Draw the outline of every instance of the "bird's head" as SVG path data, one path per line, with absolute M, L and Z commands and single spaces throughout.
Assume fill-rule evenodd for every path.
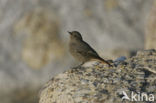
M 81 34 L 77 31 L 71 31 L 73 32 L 68 32 L 70 35 L 71 40 L 82 40 L 82 38 Z

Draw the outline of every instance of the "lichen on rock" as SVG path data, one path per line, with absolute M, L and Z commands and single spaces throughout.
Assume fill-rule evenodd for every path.
M 83 65 L 70 69 L 61 74 L 58 75 L 52 78 L 44 87 L 41 91 L 40 96 L 40 103 L 121 103 L 123 95 L 122 94 L 123 91 L 127 92 L 127 94 L 130 94 L 130 92 L 140 93 L 144 92 L 148 94 L 152 93 L 156 98 L 156 78 L 155 74 L 156 70 L 156 51 L 154 50 L 146 50 L 144 51 L 139 51 L 136 56 L 133 57 L 126 60 L 122 61 L 117 65 L 113 67 L 109 67 L 105 65 L 99 63 L 95 63 L 95 64 L 89 67 L 86 67 Z M 125 100 L 124 103 L 129 103 L 132 101 Z M 146 100 L 145 102 L 142 103 L 146 103 Z

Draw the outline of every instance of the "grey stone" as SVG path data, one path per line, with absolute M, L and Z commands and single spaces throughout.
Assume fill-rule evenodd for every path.
M 51 79 L 44 87 L 41 91 L 40 95 L 40 99 L 39 103 L 119 103 L 123 102 L 126 103 L 130 103 L 133 101 L 131 95 L 129 94 L 134 93 L 135 93 L 141 97 L 142 93 L 146 93 L 148 95 L 150 94 L 156 97 L 156 67 L 155 69 L 156 63 L 152 61 L 156 61 L 156 51 L 154 50 L 147 50 L 145 51 L 139 51 L 136 56 L 126 59 L 127 65 L 120 64 L 116 67 L 109 67 L 104 65 L 102 66 L 104 67 L 98 66 L 103 64 L 101 64 L 95 65 L 97 66 L 92 65 L 89 67 L 84 67 L 85 64 L 82 65 L 76 68 L 67 70 L 63 73 L 61 73 Z M 131 100 L 126 100 L 122 101 L 122 97 L 126 95 L 121 93 L 123 93 L 124 92 L 127 94 L 130 99 Z M 148 103 L 151 101 L 143 99 L 145 100 L 141 100 L 141 103 Z M 136 101 L 136 103 L 140 101 L 137 96 L 135 103 Z M 136 65 L 136 66 L 132 68 L 131 65 L 132 63 Z M 148 59 L 151 59 L 151 62 L 147 62 Z M 150 64 L 152 65 L 149 69 L 148 65 Z M 149 53 L 153 53 L 150 56 Z M 120 72 L 117 70 L 121 70 Z

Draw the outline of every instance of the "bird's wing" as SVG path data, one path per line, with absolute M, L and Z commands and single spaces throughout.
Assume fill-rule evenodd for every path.
M 86 50 L 91 51 L 97 54 L 96 51 L 86 42 L 84 41 L 82 42 L 84 46 L 83 48 L 88 49 Z
M 92 51 L 85 51 L 77 50 L 77 53 L 88 56 L 95 57 L 95 58 L 99 57 L 97 53 Z
M 87 55 L 90 55 L 96 58 L 100 56 L 95 52 L 91 51 L 89 51 L 88 50 Z
M 82 50 L 77 50 L 78 53 L 85 55 L 92 58 L 93 59 L 98 59 L 102 61 L 110 66 L 113 66 L 111 64 L 99 56 L 97 52 L 88 44 L 86 42 L 82 42 L 81 49 Z
M 84 41 L 82 42 L 80 43 L 82 43 L 81 46 L 81 50 L 78 50 L 78 52 L 84 55 L 86 55 L 94 57 L 99 57 L 98 53 L 87 43 Z
M 84 41 L 83 44 L 84 47 L 83 47 L 86 51 L 87 49 L 87 52 L 91 54 L 98 55 L 98 54 L 89 44 Z

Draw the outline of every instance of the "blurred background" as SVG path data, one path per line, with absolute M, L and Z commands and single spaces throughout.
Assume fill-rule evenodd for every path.
M 84 40 L 88 42 L 99 54 L 101 56 L 106 59 L 110 59 L 114 60 L 118 57 L 123 56 L 129 57 L 135 54 L 137 50 L 156 48 L 156 0 L 0 0 L 0 103 L 37 103 L 40 89 L 47 81 L 57 74 L 62 72 L 78 64 L 72 57 L 68 51 L 69 34 L 66 32 L 76 30 L 82 33 Z

